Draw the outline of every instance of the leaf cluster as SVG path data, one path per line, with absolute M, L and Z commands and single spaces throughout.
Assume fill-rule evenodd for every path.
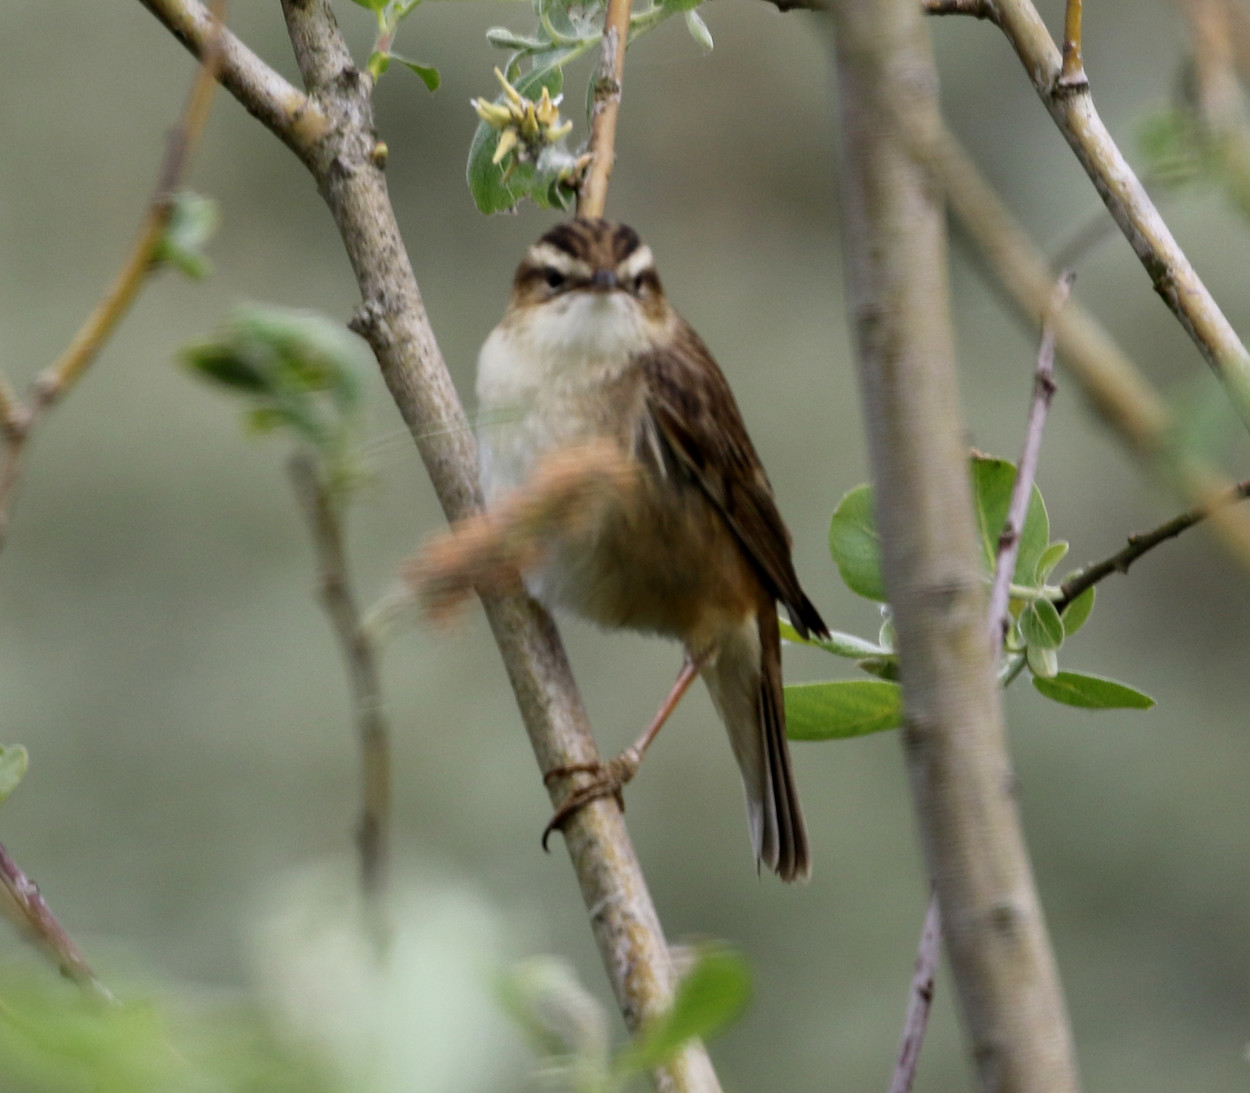
M 525 198 L 542 208 L 570 209 L 575 199 L 578 176 L 583 165 L 578 153 L 569 150 L 563 137 L 547 145 L 515 140 L 502 158 L 498 156 L 500 134 L 484 120 L 480 122 L 471 141 L 466 175 L 471 194 L 480 211 L 487 214 L 513 210 Z M 492 46 L 510 54 L 502 69 L 505 79 L 526 99 L 536 103 L 545 88 L 553 101 L 563 92 L 566 66 L 600 46 L 607 7 L 607 0 L 532 0 L 537 26 L 526 34 L 504 27 L 491 27 L 485 35 Z M 713 48 L 710 32 L 696 10 L 702 0 L 663 0 L 631 13 L 629 43 L 673 15 L 681 13 L 692 36 L 705 52 Z M 589 123 L 596 82 L 592 73 L 586 88 L 586 116 Z M 498 105 L 506 104 L 506 93 L 492 100 Z
M 347 486 L 359 476 L 360 464 L 357 455 L 362 384 L 369 360 L 362 344 L 341 325 L 313 312 L 252 305 L 236 311 L 215 338 L 183 349 L 182 358 L 193 373 L 246 400 L 245 422 L 252 430 L 267 433 L 282 429 L 318 456 L 333 487 Z
M 805 639 L 783 622 L 783 636 L 789 641 L 815 645 L 836 656 L 852 659 L 862 671 L 879 678 L 792 685 L 786 688 L 787 729 L 792 739 L 816 740 L 855 737 L 900 726 L 903 712 L 895 637 L 888 607 L 871 486 L 859 485 L 845 495 L 832 516 L 829 535 L 830 552 L 844 583 L 855 593 L 882 605 L 884 621 L 876 642 L 836 631 L 827 639 Z M 1062 591 L 1049 579 L 1070 548 L 1065 540 L 1052 541 L 1049 517 L 1039 488 L 1033 486 L 1009 591 L 1008 624 L 1000 677 L 1005 686 L 1027 667 L 1039 694 L 1054 701 L 1087 709 L 1150 708 L 1154 701 L 1131 686 L 1091 674 L 1059 671 L 1059 649 L 1087 622 L 1096 600 L 1093 586 L 1059 610 Z M 1016 467 L 1006 460 L 977 456 L 971 460 L 970 473 L 982 566 L 987 586 L 992 581 L 1016 475 Z

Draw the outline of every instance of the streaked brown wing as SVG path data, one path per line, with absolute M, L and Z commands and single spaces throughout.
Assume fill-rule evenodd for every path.
M 739 410 L 725 377 L 694 330 L 681 320 L 674 346 L 644 356 L 640 362 L 648 377 L 649 409 L 657 435 L 679 465 L 692 477 L 725 518 L 775 598 L 784 603 L 796 628 L 805 636 L 811 631 L 828 634 L 824 622 L 801 588 L 791 559 L 791 539 L 776 505 L 771 485 L 748 435 Z

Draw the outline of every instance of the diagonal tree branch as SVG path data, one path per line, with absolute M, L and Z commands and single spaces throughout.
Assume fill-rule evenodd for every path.
M 1087 84 L 1065 83 L 1063 57 L 1030 0 L 996 0 L 998 23 L 1015 50 L 1037 92 L 1147 272 L 1154 287 L 1181 324 L 1223 384 L 1233 406 L 1245 424 L 1250 428 L 1250 354 L 1183 252 L 1096 111 Z
M 372 81 L 354 66 L 327 0 L 283 0 L 283 12 L 310 102 L 275 92 L 275 76 L 249 53 L 229 51 L 222 83 L 293 148 L 311 171 L 336 221 L 363 300 L 350 325 L 370 343 L 387 386 L 417 445 L 446 515 L 456 521 L 480 508 L 476 453 L 469 428 L 430 323 L 389 200 L 371 110 Z M 572 818 L 564 831 L 567 845 L 607 972 L 628 1028 L 635 1033 L 670 1006 L 677 975 L 619 809 L 613 801 L 596 801 Z M 548 615 L 526 596 L 483 595 L 484 604 L 540 768 L 596 762 L 599 755 L 558 634 Z M 696 1043 L 687 1047 L 655 1076 L 658 1089 L 714 1093 L 720 1088 L 705 1051 Z M 200 0 L 140 0 L 173 29 L 204 25 Z M 203 37 L 185 32 L 179 39 L 194 53 L 202 45 Z M 230 57 L 247 60 L 231 66 Z

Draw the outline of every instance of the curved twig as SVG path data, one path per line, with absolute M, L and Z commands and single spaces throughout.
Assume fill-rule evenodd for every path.
M 389 935 L 384 906 L 389 868 L 388 854 L 391 824 L 391 780 L 390 735 L 383 705 L 376 651 L 359 613 L 349 584 L 340 515 L 312 457 L 297 454 L 288 464 L 292 482 L 316 549 L 320 570 L 321 599 L 332 624 L 346 664 L 353 697 L 353 709 L 361 747 L 362 804 L 357 833 L 362 888 L 374 938 L 381 946 Z
M 129 309 L 153 268 L 153 259 L 169 224 L 175 192 L 206 122 L 222 61 L 223 18 L 227 0 L 216 0 L 216 11 L 207 15 L 209 26 L 202 40 L 201 67 L 178 124 L 170 133 L 154 193 L 132 247 L 105 295 L 80 328 L 58 360 L 43 370 L 34 380 L 28 401 L 24 403 L 5 381 L 0 387 L 0 429 L 5 449 L 0 468 L 0 547 L 7 531 L 8 505 L 20 475 L 24 452 L 35 425 L 56 401 L 65 395 L 90 366 Z
M 1181 513 L 1148 532 L 1138 533 L 1129 536 L 1125 547 L 1099 562 L 1088 565 L 1060 584 L 1061 597 L 1054 602 L 1059 612 L 1085 591 L 1114 573 L 1126 574 L 1133 562 L 1162 543 L 1174 538 L 1209 517 L 1217 509 L 1235 504 L 1250 496 L 1250 478 L 1235 485 L 1208 503 Z

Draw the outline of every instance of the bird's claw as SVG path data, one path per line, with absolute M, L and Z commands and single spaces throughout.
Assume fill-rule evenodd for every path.
M 578 773 L 593 774 L 592 781 L 572 790 L 556 810 L 542 833 L 541 842 L 544 851 L 548 850 L 548 840 L 553 831 L 563 831 L 564 825 L 572 816 L 594 800 L 611 796 L 616 800 L 621 812 L 625 810 L 623 787 L 636 775 L 641 759 L 636 749 L 632 747 L 606 763 L 584 763 L 563 765 L 544 772 L 543 781 L 548 787 L 556 779 Z

